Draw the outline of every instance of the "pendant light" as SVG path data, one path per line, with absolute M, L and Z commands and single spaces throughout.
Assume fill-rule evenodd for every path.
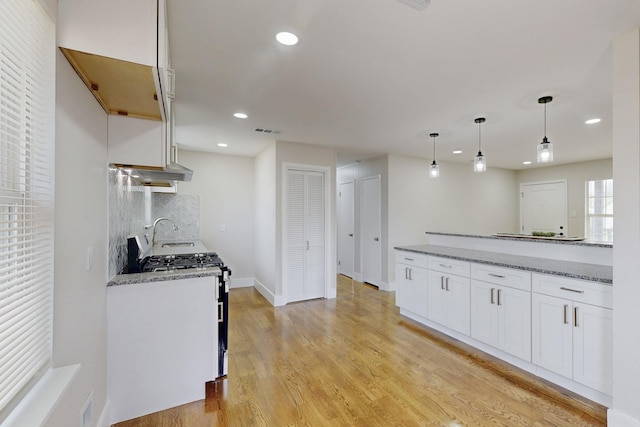
M 545 96 L 538 99 L 538 103 L 544 104 L 544 136 L 542 142 L 538 144 L 537 151 L 537 162 L 542 163 L 547 163 L 553 161 L 553 147 L 551 142 L 547 139 L 546 132 L 546 105 L 554 99 L 550 96 Z
M 430 166 L 430 176 L 431 178 L 435 178 L 439 177 L 439 166 L 436 161 L 435 156 L 435 138 L 439 136 L 439 134 L 437 133 L 431 133 L 429 136 L 433 138 L 433 160 Z
M 486 157 L 482 154 L 481 147 L 481 124 L 487 120 L 484 118 L 477 118 L 473 121 L 478 124 L 479 140 L 478 148 L 478 152 L 474 159 L 474 172 L 486 172 Z

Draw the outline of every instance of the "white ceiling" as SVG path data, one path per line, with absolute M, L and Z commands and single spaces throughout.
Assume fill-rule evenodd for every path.
M 387 152 L 432 160 L 432 131 L 441 133 L 436 142 L 436 160 L 470 162 L 478 150 L 478 126 L 473 119 L 486 116 L 482 129 L 482 148 L 490 167 L 517 169 L 535 167 L 536 146 L 543 138 L 544 107 L 536 100 L 548 94 L 555 98 L 547 107 L 547 136 L 554 145 L 555 164 L 605 158 L 612 156 L 611 47 L 614 38 L 640 26 L 640 0 L 435 0 L 420 12 L 396 0 L 168 0 L 171 55 L 176 74 L 176 141 L 185 148 L 254 157 L 273 139 L 337 147 L 341 164 Z M 291 48 L 277 44 L 274 37 L 278 31 L 296 32 L 301 42 Z M 276 135 L 255 133 L 257 127 L 281 131 Z M 585 125 L 584 120 L 595 117 L 603 119 L 598 125 Z M 244 120 L 232 117 L 239 110 L 250 117 Z M 533 166 L 522 166 L 524 160 L 533 160 Z M 462 155 L 451 154 L 454 149 L 464 150 Z M 228 143 L 228 148 L 218 148 L 217 143 Z

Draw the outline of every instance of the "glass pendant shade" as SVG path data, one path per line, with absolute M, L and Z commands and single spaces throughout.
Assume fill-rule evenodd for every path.
M 486 170 L 486 159 L 484 155 L 479 151 L 477 155 L 475 156 L 474 161 L 474 171 L 477 172 L 485 172 Z
M 438 178 L 440 174 L 439 171 L 439 166 L 436 162 L 435 159 L 430 166 L 430 177 L 433 178 Z
M 552 143 L 548 141 L 547 137 L 544 137 L 543 141 L 538 145 L 537 150 L 537 162 L 542 163 L 547 163 L 553 161 L 553 147 Z

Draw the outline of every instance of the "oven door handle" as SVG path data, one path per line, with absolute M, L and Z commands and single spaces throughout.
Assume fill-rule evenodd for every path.
M 223 323 L 224 319 L 223 320 L 224 314 L 224 302 L 218 302 L 218 323 Z

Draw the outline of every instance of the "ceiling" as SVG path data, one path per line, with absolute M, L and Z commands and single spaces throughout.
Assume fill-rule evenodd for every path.
M 551 94 L 553 101 L 547 105 L 547 136 L 554 145 L 555 165 L 611 157 L 612 113 L 612 40 L 640 25 L 640 0 L 434 0 L 421 12 L 397 0 L 206 0 L 168 0 L 171 57 L 176 73 L 176 142 L 184 148 L 253 157 L 271 142 L 278 140 L 337 147 L 339 165 L 386 153 L 432 159 L 433 140 L 427 134 L 437 131 L 436 158 L 440 162 L 471 162 L 478 149 L 478 116 L 487 118 L 482 127 L 482 149 L 490 167 L 517 169 L 536 167 L 536 147 L 544 135 L 544 107 L 537 99 Z M 275 41 L 276 32 L 293 31 L 301 40 L 294 46 L 284 46 Z M 603 119 L 599 124 L 585 125 L 585 120 L 596 117 Z M 280 132 L 268 134 L 255 132 L 256 127 Z M 234 112 L 247 113 L 248 119 L 235 119 Z

